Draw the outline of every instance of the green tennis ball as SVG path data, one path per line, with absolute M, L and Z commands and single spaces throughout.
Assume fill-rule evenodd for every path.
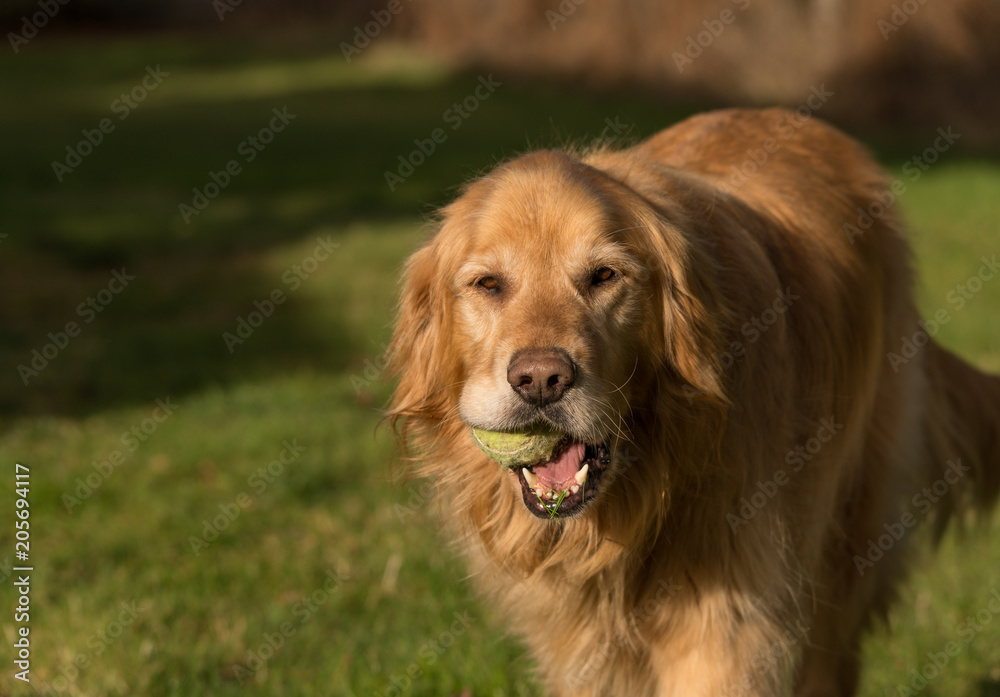
M 536 427 L 523 432 L 513 432 L 491 431 L 472 428 L 473 439 L 479 448 L 492 459 L 498 462 L 504 470 L 517 465 L 530 465 L 550 460 L 556 448 L 564 436 L 560 433 L 544 427 Z

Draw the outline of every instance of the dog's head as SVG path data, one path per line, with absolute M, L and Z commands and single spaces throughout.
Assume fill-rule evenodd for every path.
M 498 496 L 516 496 L 533 515 L 566 519 L 600 501 L 644 451 L 637 437 L 669 399 L 681 410 L 695 403 L 724 402 L 716 361 L 720 341 L 706 261 L 684 233 L 685 214 L 660 208 L 612 174 L 559 152 L 532 153 L 507 163 L 467 187 L 462 196 L 445 209 L 436 236 L 408 261 L 398 323 L 390 353 L 399 381 L 390 416 L 422 422 L 427 448 L 441 441 L 444 433 L 471 442 L 469 427 L 499 431 L 515 431 L 542 424 L 565 434 L 550 461 L 505 472 Z M 497 465 L 476 452 L 475 467 L 497 469 Z M 642 477 L 633 471 L 627 479 L 642 486 Z

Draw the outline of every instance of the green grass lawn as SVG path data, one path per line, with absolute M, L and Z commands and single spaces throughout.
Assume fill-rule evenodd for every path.
M 399 265 L 425 234 L 421 219 L 469 176 L 520 150 L 600 137 L 638 139 L 693 111 L 624 93 L 596 95 L 543 85 L 501 84 L 452 131 L 447 109 L 475 93 L 480 74 L 452 74 L 431 61 L 382 45 L 353 63 L 310 42 L 222 43 L 188 38 L 34 43 L 0 59 L 2 154 L 0 208 L 0 576 L 6 577 L 14 560 L 14 462 L 30 465 L 32 690 L 15 680 L 10 659 L 0 664 L 0 695 L 456 695 L 468 687 L 474 696 L 541 695 L 522 647 L 504 634 L 488 606 L 478 601 L 454 552 L 440 536 L 421 481 L 396 482 L 389 436 L 375 430 L 388 390 L 378 355 L 389 338 Z M 873 144 L 880 157 L 908 186 L 901 203 L 912 225 L 923 311 L 950 311 L 939 338 L 982 367 L 1000 371 L 1000 283 L 987 283 L 960 310 L 947 298 L 1000 249 L 1000 161 L 955 149 L 914 182 L 905 176 L 902 163 L 934 141 L 931 133 Z M 948 535 L 940 554 L 919 565 L 890 621 L 867 641 L 863 696 L 883 697 L 909 681 L 1000 589 L 1000 540 L 996 523 L 960 539 Z M 1000 694 L 1000 617 L 992 617 L 919 694 L 978 697 Z M 384 174 L 440 127 L 449 137 L 392 190 Z M 60 182 L 52 167 L 104 119 L 107 132 Z M 189 204 L 235 160 L 239 170 L 202 211 L 185 221 L 178 204 Z M 157 69 L 168 74 L 121 118 L 121 97 Z M 11 578 L 0 589 L 3 646 L 15 642 Z M 275 109 L 295 116 L 268 137 Z M 261 150 L 246 141 L 269 138 Z

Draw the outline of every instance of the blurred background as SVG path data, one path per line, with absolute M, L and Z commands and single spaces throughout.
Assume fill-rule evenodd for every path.
M 390 434 L 376 429 L 389 390 L 381 356 L 390 335 L 400 266 L 429 231 L 423 221 L 470 177 L 521 151 L 601 140 L 627 146 L 693 113 L 717 107 L 782 104 L 834 123 L 863 141 L 905 189 L 897 203 L 911 227 L 920 307 L 938 339 L 984 369 L 1000 372 L 1000 283 L 992 280 L 1000 236 L 1000 7 L 992 0 L 508 0 L 299 0 L 4 0 L 0 5 L 0 627 L 6 658 L 23 626 L 31 627 L 30 685 L 16 679 L 11 657 L 0 671 L 0 695 L 461 695 L 465 697 L 541 695 L 530 659 L 474 591 L 455 552 L 439 533 L 428 483 L 399 475 Z M 940 554 L 919 563 L 895 611 L 866 643 L 862 695 L 1000 696 L 1000 540 L 995 519 L 963 536 L 947 535 Z M 15 557 L 15 462 L 30 468 L 30 552 L 27 561 Z M 31 563 L 30 620 L 15 619 L 15 565 Z

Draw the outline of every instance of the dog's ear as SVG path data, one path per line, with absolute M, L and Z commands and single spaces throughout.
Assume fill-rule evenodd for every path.
M 449 364 L 446 347 L 449 331 L 449 306 L 450 300 L 442 270 L 440 232 L 409 258 L 405 266 L 397 320 L 388 352 L 389 373 L 398 379 L 387 417 L 396 425 L 400 419 L 428 419 L 441 418 L 446 410 L 446 391 L 454 366 Z
M 680 384 L 672 384 L 688 402 L 710 402 L 719 408 L 730 404 L 725 389 L 720 358 L 725 349 L 725 331 L 728 315 L 717 285 L 715 262 L 701 246 L 705 241 L 699 238 L 695 223 L 682 219 L 669 221 L 648 205 L 640 205 L 633 210 L 638 219 L 638 226 L 646 235 L 652 271 L 656 310 L 662 316 L 663 348 L 667 365 L 680 379 Z
M 388 351 L 389 375 L 398 379 L 386 418 L 394 427 L 398 436 L 405 442 L 410 426 L 418 426 L 417 433 L 427 433 L 448 416 L 457 398 L 453 392 L 459 389 L 462 377 L 462 363 L 455 351 L 453 332 L 453 318 L 454 291 L 451 285 L 451 275 L 460 264 L 464 254 L 468 237 L 465 229 L 475 202 L 466 189 L 465 194 L 440 212 L 440 218 L 434 236 L 409 258 L 404 268 L 401 294 L 395 330 Z

